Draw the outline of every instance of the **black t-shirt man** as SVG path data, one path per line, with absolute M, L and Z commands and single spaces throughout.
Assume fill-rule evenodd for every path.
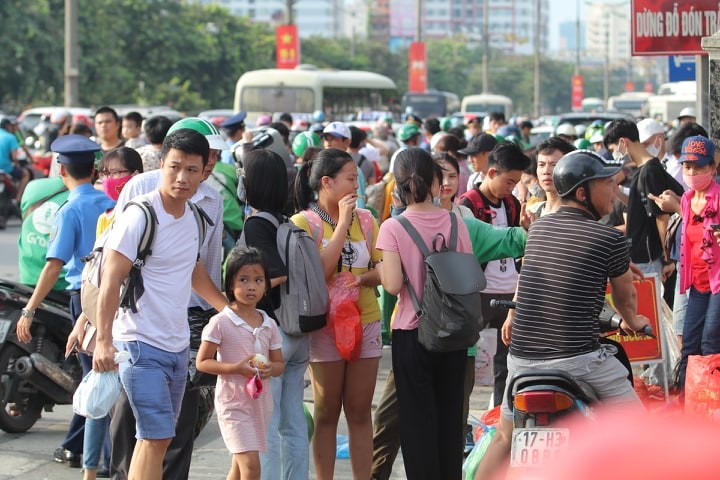
M 630 257 L 634 263 L 650 263 L 663 256 L 663 241 L 659 236 L 655 217 L 666 213 L 661 211 L 654 202 L 648 198 L 648 194 L 660 195 L 664 191 L 670 189 L 678 195 L 683 195 L 683 188 L 674 178 L 667 173 L 657 158 L 652 158 L 637 169 L 631 181 L 627 210 L 627 227 L 626 234 L 630 242 Z

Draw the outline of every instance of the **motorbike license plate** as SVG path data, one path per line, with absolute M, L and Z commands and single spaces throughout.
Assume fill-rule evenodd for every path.
M 0 344 L 4 342 L 12 325 L 12 321 L 10 320 L 0 320 Z
M 569 429 L 565 428 L 516 428 L 513 430 L 511 452 L 511 467 L 538 467 L 543 465 L 558 458 L 568 448 Z

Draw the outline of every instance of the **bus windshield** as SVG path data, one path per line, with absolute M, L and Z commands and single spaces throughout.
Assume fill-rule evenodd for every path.
M 437 94 L 408 93 L 404 95 L 401 108 L 403 113 L 413 113 L 418 115 L 422 118 L 433 116 L 440 117 L 448 115 L 445 95 Z
M 274 112 L 313 112 L 315 103 L 313 90 L 309 88 L 285 87 L 260 87 L 248 86 L 243 89 L 242 93 L 241 104 L 244 111 L 259 112 L 265 111 Z
M 506 105 L 497 103 L 468 103 L 466 107 L 466 112 L 471 113 L 480 113 L 505 112 Z

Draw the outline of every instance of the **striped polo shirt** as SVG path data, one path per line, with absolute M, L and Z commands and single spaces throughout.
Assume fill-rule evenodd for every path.
M 587 212 L 581 209 L 564 206 L 554 213 L 541 218 L 530 227 L 523 264 L 519 278 L 517 298 L 518 302 L 512 329 L 510 353 L 520 358 L 541 359 L 566 358 L 590 352 L 596 348 L 599 334 L 598 318 L 604 302 L 604 294 L 608 279 L 624 274 L 628 270 L 630 261 L 627 241 L 622 232 L 599 223 Z

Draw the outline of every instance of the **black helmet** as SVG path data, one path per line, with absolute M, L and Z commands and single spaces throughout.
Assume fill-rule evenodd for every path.
M 597 153 L 587 150 L 577 150 L 564 155 L 556 165 L 553 172 L 553 183 L 560 197 L 564 197 L 571 193 L 584 183 L 590 180 L 611 177 L 620 171 L 622 167 L 612 166 L 614 167 L 605 166 L 603 159 Z

